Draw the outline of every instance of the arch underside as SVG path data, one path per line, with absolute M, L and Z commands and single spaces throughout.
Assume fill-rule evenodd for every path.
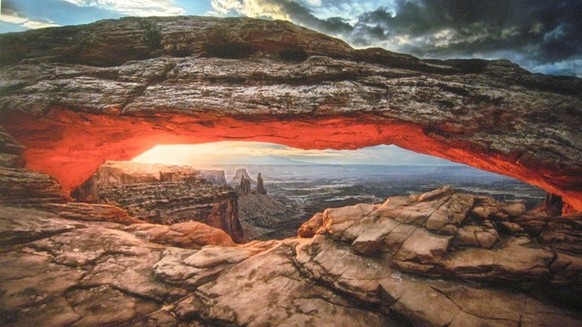
M 0 125 L 26 147 L 27 167 L 56 176 L 68 191 L 78 185 L 106 160 L 127 160 L 158 144 L 198 143 L 222 140 L 252 140 L 273 142 L 306 149 L 350 149 L 381 144 L 394 144 L 407 149 L 447 159 L 516 178 L 560 196 L 574 209 L 582 212 L 582 97 L 582 79 L 533 74 L 506 60 L 425 60 L 380 49 L 353 49 L 342 41 L 281 21 L 269 21 L 240 18 L 224 19 L 197 17 L 152 18 L 147 21 L 160 27 L 160 48 L 154 51 L 143 44 L 143 19 L 109 20 L 81 26 L 31 31 L 0 36 L 0 121 Z M 242 47 L 250 51 L 232 57 L 232 51 Z
M 89 177 L 105 160 L 128 160 L 157 145 L 164 144 L 193 144 L 226 140 L 238 140 L 272 142 L 305 149 L 352 149 L 383 144 L 392 144 L 417 152 L 439 157 L 489 171 L 513 177 L 562 197 L 565 202 L 577 211 L 582 211 L 582 176 L 562 170 L 555 170 L 550 166 L 528 162 L 513 154 L 502 154 L 456 138 L 448 138 L 432 133 L 421 126 L 389 118 L 363 114 L 347 116 L 274 118 L 269 116 L 235 117 L 198 114 L 194 116 L 168 115 L 149 117 L 99 115 L 54 109 L 42 118 L 22 113 L 14 113 L 2 116 L 5 129 L 26 147 L 25 156 L 28 168 L 55 176 L 63 186 L 69 192 Z

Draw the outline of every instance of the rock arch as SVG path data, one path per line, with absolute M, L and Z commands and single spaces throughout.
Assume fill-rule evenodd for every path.
M 130 18 L 100 22 L 84 26 L 40 30 L 0 36 L 1 59 L 0 74 L 0 125 L 26 147 L 25 156 L 29 168 L 52 174 L 69 190 L 83 181 L 104 161 L 129 159 L 157 144 L 209 142 L 228 139 L 267 141 L 303 148 L 349 149 L 380 144 L 393 144 L 418 152 L 437 156 L 517 178 L 562 197 L 565 203 L 578 211 L 582 211 L 582 80 L 532 74 L 507 61 L 453 60 L 445 61 L 423 60 L 378 49 L 355 50 L 340 41 L 288 23 L 247 19 L 183 18 L 152 18 L 160 29 L 162 50 L 150 51 L 139 36 L 143 32 L 139 19 Z M 243 45 L 249 52 L 235 58 L 206 51 L 216 30 L 224 30 L 224 50 L 230 44 Z M 306 54 L 292 60 L 282 54 L 292 50 Z

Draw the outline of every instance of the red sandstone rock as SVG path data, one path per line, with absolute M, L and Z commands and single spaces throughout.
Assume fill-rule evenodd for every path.
M 321 213 L 316 213 L 313 217 L 306 222 L 302 224 L 298 230 L 298 236 L 307 238 L 312 237 L 316 234 L 317 230 L 318 230 L 322 227 L 323 223 L 323 214 Z
M 20 168 L 10 168 L 0 167 L 0 203 L 21 203 L 66 202 L 69 198 L 62 189 L 57 180 L 53 177 L 46 174 L 36 172 Z
M 116 206 L 108 204 L 101 204 L 74 202 L 70 202 L 66 203 L 46 203 L 34 204 L 33 207 L 37 209 L 57 214 L 66 219 L 81 221 L 105 222 L 116 223 L 124 225 L 139 224 L 145 222 L 137 218 L 131 216 L 124 210 Z
M 237 197 L 233 190 L 226 185 L 224 171 L 216 170 L 199 170 L 189 166 L 165 165 L 115 161 L 108 161 L 103 165 L 72 194 L 81 201 L 109 203 L 117 205 L 128 211 L 131 215 L 148 222 L 156 224 L 172 224 L 194 220 L 221 229 L 230 235 L 235 241 L 240 242 L 244 241 L 243 232 L 238 217 Z
M 265 21 L 242 18 L 226 19 L 191 17 L 108 20 L 88 25 L 0 35 L 1 60 L 0 120 L 3 127 L 27 148 L 25 156 L 29 168 L 55 175 L 68 192 L 81 183 L 106 160 L 127 160 L 158 144 L 210 142 L 228 138 L 274 142 L 304 148 L 328 148 L 347 149 L 380 144 L 392 144 L 518 178 L 562 197 L 569 207 L 582 211 L 582 139 L 580 128 L 582 80 L 575 78 L 557 78 L 530 73 L 506 61 L 423 60 L 378 49 L 354 50 L 341 41 L 281 21 Z M 161 34 L 160 49 L 153 51 L 143 41 L 144 21 L 158 26 Z M 217 35 L 224 46 L 237 46 L 249 50 L 237 58 L 230 58 L 216 49 Z M 287 53 L 305 53 L 290 61 Z
M 508 214 L 521 212 L 521 205 L 496 201 L 491 198 L 467 194 L 455 193 L 449 186 L 419 195 L 388 198 L 381 206 L 363 205 L 326 209 L 323 214 L 317 214 L 300 227 L 300 236 L 314 237 L 313 248 L 318 248 L 322 235 L 349 246 L 356 253 L 364 256 L 379 257 L 404 271 L 427 275 L 444 276 L 455 276 L 460 278 L 484 281 L 500 280 L 521 283 L 528 281 L 545 282 L 551 285 L 568 285 L 578 294 L 582 292 L 582 285 L 574 275 L 581 270 L 576 260 L 569 260 L 570 253 L 580 254 L 579 218 L 565 219 L 551 219 L 533 212 L 514 217 Z M 554 258 L 559 258 L 564 265 L 552 267 Z M 523 231 L 533 229 L 534 233 L 527 235 Z M 550 227 L 546 224 L 553 224 L 546 232 L 543 226 Z M 536 237 L 535 231 L 541 234 Z
M 200 248 L 206 245 L 233 246 L 235 245 L 230 236 L 223 231 L 205 224 L 192 221 L 170 225 L 138 224 L 130 226 L 124 229 L 136 235 L 155 243 L 180 247 L 185 248 Z

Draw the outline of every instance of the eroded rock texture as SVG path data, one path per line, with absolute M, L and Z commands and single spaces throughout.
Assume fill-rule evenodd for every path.
M 343 244 L 359 255 L 376 258 L 401 271 L 435 277 L 444 276 L 486 282 L 506 282 L 515 285 L 546 285 L 547 290 L 556 293 L 562 300 L 569 295 L 578 300 L 582 294 L 582 261 L 578 258 L 582 253 L 582 228 L 580 215 L 572 215 L 569 220 L 548 228 L 544 234 L 538 234 L 534 231 L 526 232 L 547 223 L 561 221 L 547 217 L 541 210 L 526 212 L 524 204 L 499 202 L 491 198 L 459 193 L 447 187 L 417 196 L 392 197 L 379 205 L 359 205 L 341 208 L 328 209 L 322 213 L 317 214 L 300 228 L 299 235 L 306 237 L 325 235 L 313 239 L 326 241 L 330 239 Z M 557 231 L 553 236 L 551 230 Z
M 520 203 L 501 203 L 489 198 L 457 193 L 447 187 L 417 196 L 389 198 L 384 204 L 329 209 L 308 222 L 301 232 L 306 238 L 253 242 L 238 246 L 222 231 L 197 222 L 188 222 L 167 226 L 142 223 L 114 205 L 68 202 L 53 178 L 21 168 L 1 168 L 16 170 L 24 179 L 0 175 L 0 185 L 10 184 L 12 189 L 26 190 L 29 185 L 52 185 L 22 193 L 18 201 L 13 201 L 7 188 L 0 190 L 0 324 L 6 326 L 87 326 L 106 325 L 139 326 L 576 326 L 582 325 L 580 277 L 580 216 L 569 219 L 547 217 L 541 212 L 526 212 Z
M 554 304 L 538 290 L 540 285 L 555 285 L 557 272 L 540 279 L 539 271 L 548 269 L 546 256 L 553 251 L 545 245 L 525 244 L 526 237 L 501 236 L 492 250 L 469 245 L 466 249 L 481 249 L 501 259 L 496 270 L 511 278 L 520 277 L 507 287 L 492 283 L 481 274 L 458 276 L 479 282 L 464 282 L 441 272 L 436 279 L 419 276 L 392 256 L 364 254 L 351 244 L 329 232 L 320 232 L 315 237 L 251 243 L 237 246 L 225 239 L 209 237 L 208 231 L 201 226 L 204 236 L 178 228 L 151 224 L 123 225 L 107 222 L 76 221 L 41 208 L 25 207 L 21 204 L 3 204 L 0 211 L 0 234 L 14 236 L 0 239 L 2 246 L 0 277 L 0 322 L 5 326 L 60 325 L 91 326 L 109 324 L 130 326 L 445 326 L 580 326 L 582 318 L 575 307 L 568 308 L 566 298 Z M 571 285 L 576 276 L 567 273 L 570 266 L 579 267 L 579 254 L 554 260 L 563 274 L 563 285 Z M 345 215 L 344 223 L 371 213 L 364 205 L 359 207 L 330 209 L 335 218 Z M 423 247 L 408 249 L 407 258 L 423 258 L 425 266 L 435 256 L 442 256 L 440 249 L 429 254 L 437 241 Z M 384 244 L 378 253 L 402 253 L 404 246 Z M 579 306 L 580 290 L 576 288 L 575 298 L 568 301 Z M 401 220 L 412 216 L 407 212 L 394 212 Z M 444 195 L 428 202 L 442 201 L 455 195 Z M 404 244 L 414 241 L 414 236 L 404 236 Z M 516 251 L 507 251 L 499 244 L 506 243 Z M 421 224 L 415 229 L 431 234 Z M 536 287 L 522 284 L 535 279 Z M 464 264 L 460 261 L 455 264 L 462 268 L 472 263 Z M 434 211 L 427 207 L 426 215 L 434 215 Z M 331 232 L 336 223 L 327 223 Z M 445 226 L 457 223 L 447 220 Z
M 103 165 L 72 194 L 79 200 L 89 202 L 113 203 L 127 210 L 129 214 L 151 223 L 169 225 L 192 221 L 201 222 L 224 231 L 237 242 L 244 241 L 243 232 L 238 218 L 238 197 L 232 189 L 226 185 L 224 171 L 212 170 L 197 170 L 190 166 L 183 166 L 152 164 L 146 164 L 131 162 L 109 161 Z
M 288 199 L 280 197 L 273 197 L 268 195 L 255 192 L 239 196 L 238 200 L 239 218 L 244 231 L 244 234 L 247 239 L 268 239 L 289 237 L 294 236 L 293 232 L 304 221 L 303 212 L 296 203 Z
M 455 60 L 423 60 L 378 49 L 355 50 L 342 42 L 285 22 L 232 18 L 173 17 L 169 18 L 128 18 L 104 21 L 82 26 L 39 30 L 0 36 L 0 123 L 27 148 L 25 155 L 28 167 L 56 176 L 67 191 L 80 184 L 107 159 L 126 160 L 157 144 L 166 143 L 193 143 L 230 139 L 269 141 L 306 148 L 352 148 L 381 144 L 392 144 L 518 178 L 562 197 L 567 205 L 582 211 L 582 135 L 580 131 L 582 112 L 582 80 L 575 78 L 553 77 L 532 74 L 507 61 Z

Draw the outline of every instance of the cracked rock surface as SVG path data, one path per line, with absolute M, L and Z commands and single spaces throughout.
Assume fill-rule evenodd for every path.
M 237 18 L 182 17 L 130 18 L 107 20 L 87 25 L 38 30 L 0 35 L 0 116 L 3 126 L 30 149 L 31 165 L 57 177 L 69 189 L 84 180 L 106 159 L 128 159 L 146 150 L 138 145 L 151 144 L 139 131 L 155 139 L 182 136 L 193 143 L 200 142 L 196 135 L 211 133 L 216 139 L 269 139 L 297 147 L 350 148 L 382 144 L 395 144 L 415 151 L 438 156 L 518 178 L 560 196 L 577 211 L 582 211 L 582 135 L 580 131 L 582 112 L 582 80 L 578 78 L 553 77 L 530 73 L 509 61 L 457 60 L 424 60 L 379 49 L 354 50 L 343 42 L 287 22 Z M 62 173 L 61 166 L 79 160 L 88 161 L 89 169 Z M 160 44 L 144 42 L 148 24 L 159 28 Z M 279 126 L 285 122 L 308 123 L 309 134 L 294 123 L 287 129 Z M 351 118 L 367 125 L 356 131 L 348 130 Z M 228 129 L 250 121 L 256 128 Z M 17 165 L 11 155 L 0 159 Z M 94 150 L 103 143 L 105 139 L 109 149 Z M 135 140 L 137 145 L 117 148 L 115 144 L 131 144 Z M 85 126 L 82 132 L 73 129 L 74 124 Z M 80 135 L 90 134 L 85 141 L 79 141 Z M 326 126 L 326 119 L 333 119 L 333 126 Z
M 129 134 L 152 127 L 177 133 L 185 126 L 161 119 L 159 114 L 192 115 L 200 114 L 287 117 L 309 113 L 309 117 L 369 113 L 382 121 L 374 126 L 396 121 L 413 123 L 438 143 L 420 143 L 429 148 L 438 144 L 474 164 L 499 164 L 511 174 L 539 183 L 576 201 L 580 184 L 579 79 L 558 79 L 530 74 L 507 62 L 424 61 L 379 50 L 354 50 L 340 42 L 289 24 L 236 18 L 227 20 L 183 17 L 149 19 L 162 27 L 160 49 L 151 49 L 141 41 L 143 29 L 136 18 L 100 22 L 92 25 L 5 35 L 0 38 L 0 112 L 4 129 L 0 129 L 0 325 L 7 326 L 525 326 L 582 326 L 582 229 L 580 213 L 554 218 L 539 210 L 526 211 L 521 203 L 505 203 L 444 188 L 420 195 L 393 197 L 381 204 L 331 208 L 316 215 L 299 230 L 300 238 L 234 244 L 226 233 L 195 222 L 166 226 L 144 223 L 114 205 L 72 202 L 55 177 L 24 168 L 24 153 L 34 166 L 54 165 L 62 173 L 79 174 L 54 158 L 55 154 L 73 162 L 85 158 L 84 145 L 93 150 L 104 141 L 114 151 L 137 151 L 124 143 Z M 241 52 L 255 50 L 248 58 L 226 58 L 220 47 L 206 48 L 211 35 L 226 39 Z M 188 129 L 214 130 L 221 120 L 184 121 Z M 50 128 L 57 120 L 60 127 L 81 128 L 72 133 Z M 87 132 L 98 124 L 108 140 Z M 368 127 L 363 134 L 349 134 L 349 143 L 361 135 L 376 137 Z M 77 164 L 88 177 L 97 166 Z M 114 128 L 116 120 L 127 123 L 123 132 Z M 347 146 L 346 139 L 331 139 L 338 147 Z M 408 135 L 392 135 L 396 139 L 419 140 Z M 340 119 L 329 124 L 348 128 Z M 58 116 L 59 109 L 75 114 Z M 325 131 L 326 125 L 309 123 Z M 70 137 L 75 143 L 60 143 Z M 384 124 L 385 131 L 396 125 Z
M 321 235 L 346 245 L 355 253 L 365 256 L 381 258 L 389 265 L 402 271 L 426 275 L 456 277 L 471 280 L 522 283 L 543 283 L 572 287 L 579 295 L 582 291 L 581 275 L 582 265 L 567 258 L 582 253 L 581 242 L 582 232 L 579 215 L 572 215 L 569 221 L 561 222 L 561 237 L 569 246 L 561 248 L 557 235 L 549 236 L 550 232 L 537 237 L 523 231 L 546 219 L 551 219 L 538 209 L 526 212 L 524 204 L 499 202 L 491 198 L 467 194 L 457 193 L 448 186 L 421 195 L 393 197 L 378 205 L 361 205 L 328 209 L 316 215 L 299 229 L 299 235 L 305 237 Z M 572 276 L 569 281 L 563 280 L 563 275 Z M 564 260 L 568 261 L 568 265 L 559 265 Z
M 383 204 L 328 209 L 307 222 L 301 233 L 308 237 L 234 244 L 224 232 L 196 222 L 164 226 L 133 221 L 123 210 L 110 205 L 63 202 L 33 201 L 40 195 L 33 190 L 29 201 L 15 201 L 0 192 L 0 324 L 7 326 L 90 326 L 105 325 L 128 326 L 580 326 L 580 272 L 581 262 L 579 216 L 555 219 L 536 212 L 527 212 L 519 203 L 505 203 L 444 188 L 420 195 L 390 198 Z M 519 229 L 502 227 L 502 221 L 520 225 Z M 44 182 L 48 177 L 36 174 Z M 29 176 L 22 180 L 29 184 Z
M 582 320 L 576 310 L 552 301 L 527 287 L 509 287 L 497 285 L 487 278 L 478 279 L 479 283 L 454 280 L 448 277 L 434 278 L 410 273 L 381 256 L 364 256 L 354 251 L 349 243 L 333 239 L 329 234 L 319 234 L 311 238 L 258 242 L 228 247 L 210 245 L 196 249 L 187 249 L 152 243 L 127 231 L 120 224 L 71 221 L 47 212 L 25 208 L 4 206 L 1 211 L 14 219 L 25 219 L 38 222 L 30 233 L 45 230 L 39 237 L 3 240 L 0 275 L 0 303 L 2 324 L 9 326 L 49 325 L 93 326 L 107 324 L 130 326 L 333 326 L 457 326 L 479 325 L 500 326 L 579 326 Z M 531 276 L 514 276 L 515 282 L 527 281 Z M 511 258 L 519 260 L 521 253 L 514 253 Z

